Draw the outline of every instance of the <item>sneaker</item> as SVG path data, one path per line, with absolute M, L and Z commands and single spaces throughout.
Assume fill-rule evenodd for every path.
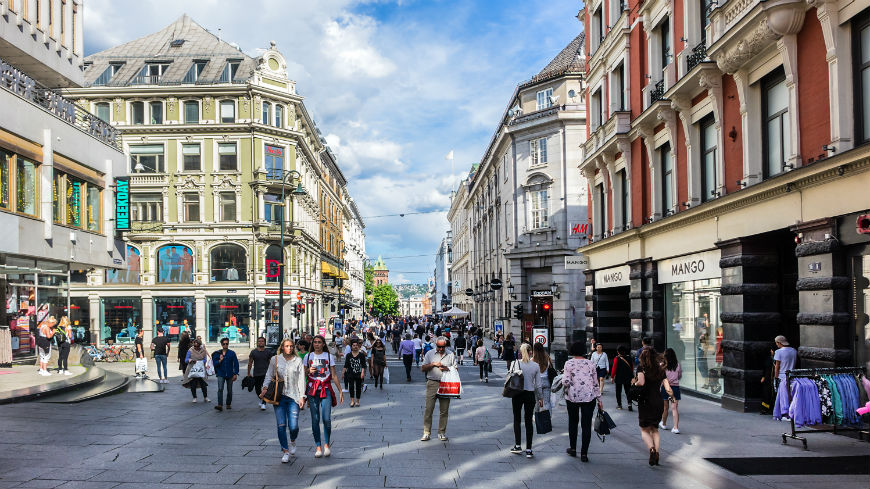
M 486 378 L 485 381 L 485 383 L 488 383 L 488 378 Z
M 367 384 L 363 384 L 362 392 L 366 392 L 367 390 Z
M 265 403 L 262 403 L 262 401 L 259 405 L 261 411 L 265 411 L 266 409 Z
M 207 396 L 204 400 L 204 402 L 209 403 L 210 401 L 210 400 Z
M 342 391 L 344 393 L 349 393 L 349 390 L 345 388 L 343 388 Z
M 289 454 L 291 455 L 295 455 L 296 453 L 297 448 L 295 442 L 291 442 L 290 445 L 290 449 Z
M 330 457 L 331 453 L 331 450 L 329 445 L 325 445 L 323 451 L 324 458 L 325 457 Z
M 671 431 L 674 434 L 680 434 L 680 430 L 678 428 L 674 427 Z
M 314 456 L 316 458 L 321 458 L 323 454 L 321 447 L 317 447 Z
M 424 433 L 420 440 L 421 441 L 428 441 L 431 439 L 429 433 Z
M 533 452 L 531 449 L 529 449 L 525 451 L 525 454 L 526 458 L 530 459 L 534 457 Z
M 445 434 L 439 433 L 438 436 L 439 440 L 443 442 L 445 442 L 449 440 L 448 438 Z
M 622 405 L 618 405 L 617 408 L 619 410 L 623 410 L 623 406 Z
M 520 454 L 523 452 L 522 448 L 518 445 L 514 445 L 510 450 L 510 452 L 516 454 Z
M 219 405 L 215 405 L 217 406 L 214 406 L 214 409 L 218 411 L 222 411 L 223 410 L 223 406 Z
M 196 403 L 198 402 L 197 399 L 198 398 L 193 398 L 192 401 L 192 403 Z
M 68 376 L 69 376 L 73 375 L 72 372 L 68 371 L 69 370 L 64 370 L 63 375 Z
M 290 453 L 288 452 L 284 452 L 282 456 L 281 461 L 283 463 L 288 463 L 290 460 Z
M 660 421 L 658 425 L 659 429 L 666 430 L 668 430 L 668 427 Z
M 228 404 L 226 407 L 227 410 L 231 410 L 232 409 L 231 405 Z

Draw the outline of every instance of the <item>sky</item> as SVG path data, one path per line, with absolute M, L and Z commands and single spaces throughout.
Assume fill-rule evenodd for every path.
M 433 273 L 436 250 L 449 227 L 446 217 L 451 192 L 473 164 L 480 160 L 516 85 L 534 76 L 582 30 L 576 16 L 583 3 L 576 0 L 492 0 L 488 1 L 416 0 L 244 0 L 87 0 L 84 5 L 84 40 L 86 56 L 160 30 L 186 12 L 196 22 L 255 57 L 273 41 L 288 61 L 288 74 L 333 151 L 348 182 L 348 188 L 365 221 L 366 251 L 372 261 L 383 255 L 393 283 L 424 283 Z M 453 149 L 455 166 L 444 157 Z M 407 216 L 376 217 L 403 213 Z

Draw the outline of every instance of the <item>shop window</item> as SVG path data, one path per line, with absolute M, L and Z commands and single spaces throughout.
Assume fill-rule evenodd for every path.
M 709 279 L 665 284 L 665 306 L 667 347 L 674 349 L 683 371 L 683 376 L 680 382 L 681 388 L 692 390 L 721 398 L 723 391 L 722 366 L 724 358 L 722 347 L 723 329 L 719 319 L 720 313 L 720 295 L 721 279 Z
M 184 193 L 182 198 L 183 202 L 183 214 L 184 222 L 200 222 L 200 202 L 199 195 L 195 193 Z
M 207 318 L 208 330 L 207 341 L 216 342 L 225 337 L 232 343 L 244 343 L 249 341 L 250 303 L 247 297 L 223 297 L 219 298 L 207 298 L 207 305 L 208 309 Z
M 78 344 L 87 345 L 93 343 L 90 332 L 90 306 L 88 298 L 84 297 L 70 297 L 69 315 L 70 325 L 73 335 L 73 341 Z
M 52 218 L 54 223 L 63 223 L 64 217 L 62 213 L 63 205 L 63 198 L 64 178 L 63 174 L 55 170 L 53 173 L 52 188 Z
M 163 201 L 162 194 L 158 193 L 133 193 L 130 197 L 130 206 L 131 218 L 133 222 L 163 222 Z
M 762 95 L 763 123 L 762 129 L 763 159 L 764 163 L 763 167 L 764 177 L 768 178 L 776 175 L 784 171 L 786 161 L 791 151 L 790 146 L 790 125 L 788 107 L 788 90 L 785 83 L 784 71 L 780 68 L 767 76 L 761 81 Z
M 856 117 L 856 134 L 855 138 L 857 145 L 870 141 L 870 13 L 866 12 L 862 15 L 855 18 L 852 25 L 853 49 L 853 55 L 855 71 L 854 82 Z M 846 107 L 840 110 L 847 110 Z
M 37 307 L 35 281 L 35 274 L 6 274 L 6 325 L 10 326 L 12 352 L 13 358 L 35 354 L 35 332 Z
M 140 251 L 136 248 L 128 245 L 126 248 L 126 267 L 119 269 L 106 269 L 105 274 L 105 284 L 131 284 L 138 285 L 140 281 L 140 274 L 141 260 Z
M 182 333 L 187 332 L 195 339 L 196 311 L 196 306 L 194 297 L 154 297 L 155 315 L 155 328 L 160 328 L 171 341 L 177 341 Z
M 269 124 L 271 119 L 271 104 L 267 102 L 262 102 L 262 122 L 265 126 Z
M 111 114 L 110 108 L 110 104 L 107 102 L 102 102 L 94 104 L 95 114 L 96 116 L 106 122 L 111 122 L 110 114 Z
M 221 192 L 219 195 L 220 222 L 232 222 L 237 220 L 236 205 L 236 195 L 232 192 Z
M 86 219 L 87 229 L 90 231 L 99 232 L 101 229 L 101 206 L 102 202 L 101 195 L 101 189 L 95 185 L 91 184 L 87 184 L 86 189 Z
M 164 147 L 161 143 L 155 145 L 146 145 L 130 146 L 130 173 L 164 173 Z
M 197 101 L 184 101 L 184 122 L 187 124 L 194 124 L 199 123 L 199 105 Z
M 66 224 L 75 227 L 82 227 L 82 192 L 83 182 L 73 177 L 67 175 L 65 178 L 65 208 Z
M 237 147 L 236 143 L 218 143 L 219 163 L 219 171 L 237 171 L 238 167 L 237 154 Z
M 280 263 L 283 261 L 280 246 L 275 245 L 271 245 L 267 247 L 265 254 L 265 259 L 268 263 L 271 261 L 276 261 Z M 271 271 L 271 273 L 267 273 L 266 281 L 273 283 L 277 283 L 279 279 L 278 273 L 281 273 L 280 268 L 276 268 Z M 266 272 L 270 272 L 268 268 Z M 275 275 L 270 277 L 269 275 Z
M 264 218 L 267 222 L 279 225 L 283 218 L 283 207 L 280 195 L 272 194 L 264 194 Z
M 702 185 L 701 200 L 705 202 L 714 198 L 717 196 L 718 181 L 717 158 L 717 132 L 715 127 L 713 114 L 710 114 L 699 123 L 701 144 L 701 181 Z
M 183 170 L 195 172 L 201 171 L 201 146 L 198 142 L 194 144 L 182 144 L 183 166 Z
M 127 343 L 132 344 L 135 340 L 137 329 L 142 327 L 142 306 L 141 299 L 136 297 L 111 297 L 102 299 L 103 319 L 100 331 L 100 336 L 103 343 Z
M 157 250 L 157 279 L 159 283 L 193 283 L 193 254 L 191 249 L 182 245 L 168 245 L 162 247 Z
M 235 103 L 231 100 L 224 100 L 220 102 L 220 119 L 222 123 L 235 123 Z
M 140 125 L 144 124 L 145 117 L 144 116 L 145 111 L 144 107 L 144 102 L 138 101 L 136 102 L 131 102 L 130 106 L 131 108 L 131 121 L 133 125 Z
M 0 208 L 6 209 L 10 209 L 10 196 L 11 172 L 14 162 L 14 154 L 0 148 Z
M 20 156 L 16 156 L 16 185 L 17 201 L 16 210 L 21 213 L 30 215 L 37 216 L 37 200 L 38 196 L 37 173 L 37 165 L 33 162 Z
M 210 258 L 211 270 L 210 274 L 212 282 L 231 281 L 246 281 L 246 254 L 245 249 L 237 245 L 225 244 L 212 247 L 210 254 Z
M 283 176 L 283 169 L 284 153 L 283 148 L 267 145 L 265 147 L 265 157 L 266 179 L 282 180 Z

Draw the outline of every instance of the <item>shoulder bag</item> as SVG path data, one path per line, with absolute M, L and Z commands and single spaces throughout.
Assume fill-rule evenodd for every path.
M 523 392 L 524 380 L 522 370 L 516 365 L 517 361 L 515 360 L 511 365 L 511 367 L 506 379 L 502 393 L 503 397 L 511 398 L 515 397 Z
M 273 378 L 262 397 L 261 398 L 264 402 L 272 405 L 276 405 L 280 404 L 280 398 L 284 390 L 284 380 L 278 380 L 277 354 L 274 358 Z
M 544 434 L 548 433 L 552 431 L 552 425 L 551 414 L 549 410 L 542 410 L 535 412 L 535 422 L 536 432 L 539 434 Z
M 607 412 L 600 409 L 598 409 L 593 428 L 600 440 L 604 442 L 607 435 L 611 434 L 611 430 L 617 426 Z
M 639 385 L 635 384 L 631 384 L 629 388 L 628 397 L 630 402 L 635 402 L 639 406 L 645 405 L 646 401 L 645 392 L 644 386 Z M 637 376 L 635 376 L 635 380 L 637 380 Z

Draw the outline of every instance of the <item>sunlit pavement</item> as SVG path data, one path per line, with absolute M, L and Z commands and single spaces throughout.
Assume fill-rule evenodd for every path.
M 237 387 L 232 411 L 215 412 L 216 382 L 208 384 L 212 404 L 191 404 L 190 392 L 181 388 L 177 375 L 164 393 L 122 394 L 73 405 L 30 403 L 0 406 L 0 488 L 15 487 L 155 488 L 370 487 L 451 488 L 556 488 L 561 487 L 642 488 L 868 488 L 867 476 L 738 476 L 705 461 L 704 457 L 772 456 L 776 457 L 868 454 L 870 445 L 849 438 L 823 433 L 808 435 L 810 451 L 804 452 L 797 441 L 782 446 L 780 434 L 788 427 L 765 416 L 729 412 L 710 402 L 684 396 L 679 436 L 662 431 L 663 451 L 660 467 L 647 466 L 647 452 L 639 437 L 636 414 L 617 410 L 610 384 L 604 402 L 619 428 L 603 443 L 593 436 L 588 463 L 567 456 L 567 416 L 562 406 L 554 410 L 554 432 L 535 437 L 533 460 L 507 452 L 513 444 L 511 402 L 500 395 L 505 362 L 496 361 L 494 376 L 488 384 L 478 382 L 478 369 L 468 363 L 460 368 L 464 382 L 463 398 L 451 402 L 448 442 L 422 442 L 423 375 L 415 367 L 413 384 L 405 383 L 401 361 L 389 360 L 393 383 L 376 392 L 370 384 L 359 408 L 347 408 L 347 402 L 333 411 L 333 450 L 331 458 L 315 459 L 309 414 L 303 411 L 296 458 L 282 465 L 272 409 L 259 411 L 254 395 Z M 132 365 L 109 365 L 115 370 L 132 370 Z

